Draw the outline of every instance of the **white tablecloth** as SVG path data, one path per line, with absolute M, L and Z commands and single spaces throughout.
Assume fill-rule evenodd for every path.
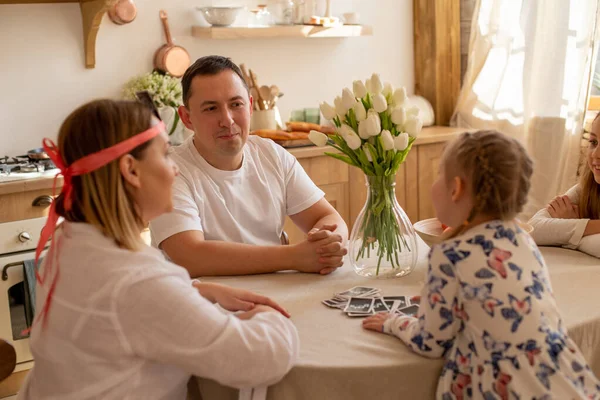
M 300 334 L 301 350 L 298 363 L 283 380 L 268 389 L 268 400 L 323 399 L 331 400 L 364 399 L 390 400 L 407 399 L 433 399 L 443 360 L 430 360 L 414 354 L 398 338 L 363 330 L 360 318 L 348 318 L 342 311 L 324 306 L 321 301 L 353 286 L 373 286 L 381 289 L 384 295 L 418 295 L 424 282 L 427 268 L 426 259 L 428 247 L 420 241 L 419 263 L 409 276 L 390 280 L 369 280 L 356 275 L 348 264 L 329 276 L 289 272 L 263 275 L 209 278 L 204 281 L 216 282 L 255 291 L 270 296 L 289 310 Z M 600 260 L 579 252 L 557 248 L 541 248 L 548 265 L 556 298 L 571 336 L 584 353 L 596 374 L 600 376 Z M 237 391 L 220 385 L 215 382 L 198 378 L 198 384 L 204 400 L 237 399 Z

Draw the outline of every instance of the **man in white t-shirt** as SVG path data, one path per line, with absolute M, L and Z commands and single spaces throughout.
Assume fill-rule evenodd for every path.
M 208 56 L 199 59 L 188 69 L 182 79 L 184 105 L 179 108 L 179 114 L 186 127 L 194 131 L 194 135 L 172 151 L 170 155 L 181 169 L 173 188 L 173 212 L 163 215 L 150 223 L 153 243 L 164 251 L 172 261 L 187 268 L 191 276 L 255 274 L 287 270 L 327 274 L 341 266 L 348 234 L 347 226 L 335 209 L 325 200 L 323 192 L 313 183 L 293 156 L 270 140 L 248 135 L 253 101 L 239 68 L 228 57 Z M 307 234 L 306 240 L 298 244 L 283 247 L 280 240 L 286 215 Z

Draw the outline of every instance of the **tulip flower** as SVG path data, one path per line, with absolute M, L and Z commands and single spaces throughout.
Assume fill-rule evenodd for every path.
M 403 87 L 395 90 L 393 96 L 394 102 L 396 106 L 402 106 L 407 99 L 406 89 Z
M 391 96 L 393 96 L 394 90 L 393 86 L 388 82 L 389 83 L 385 83 L 383 89 L 382 94 L 387 98 Z
M 403 126 L 406 120 L 406 113 L 404 108 L 402 107 L 397 107 L 392 111 L 391 116 L 391 118 L 392 122 L 396 125 Z
M 347 111 L 343 104 L 342 98 L 338 96 L 334 100 L 334 104 L 335 110 L 340 119 L 344 119 L 344 117 Z
M 372 93 L 374 94 L 381 93 L 383 89 L 383 84 L 380 78 L 379 74 L 374 73 L 371 77 L 371 83 Z
M 365 97 L 367 93 L 367 89 L 364 83 L 360 80 L 355 80 L 353 83 L 353 88 L 354 96 L 357 98 L 361 99 Z
M 365 120 L 359 123 L 358 132 L 360 138 L 365 140 L 369 138 L 370 137 L 367 130 L 367 120 Z
M 352 91 L 348 88 L 344 88 L 342 92 L 342 103 L 346 111 L 354 107 L 356 100 Z
M 408 146 L 409 137 L 407 133 L 405 132 L 398 135 L 398 136 L 394 138 L 394 148 L 398 151 L 404 151 Z
M 371 79 L 369 78 L 368 77 L 365 81 L 365 87 L 368 93 L 373 93 L 371 82 Z
M 321 132 L 315 130 L 311 130 L 308 136 L 309 140 L 317 146 L 319 147 L 323 147 L 327 145 L 328 141 L 328 139 L 327 135 Z
M 360 122 L 365 120 L 367 116 L 367 112 L 362 102 L 363 101 L 357 101 L 354 107 L 354 111 L 356 118 L 357 121 Z
M 379 115 L 375 114 L 370 114 L 367 118 L 363 123 L 367 124 L 365 129 L 368 136 L 377 136 L 381 131 L 381 121 Z
M 422 128 L 422 121 L 418 118 L 414 116 L 409 116 L 411 117 L 408 117 L 406 122 L 404 125 L 404 130 L 411 136 L 417 138 Z
M 332 106 L 326 102 L 322 102 L 320 105 L 320 110 L 324 117 L 328 120 L 333 120 L 336 116 L 336 109 Z
M 372 99 L 373 104 L 373 108 L 376 112 L 381 113 L 387 110 L 387 102 L 385 97 L 382 93 L 378 93 L 373 96 L 373 101 Z
M 345 138 L 345 140 L 347 144 L 352 150 L 356 150 L 361 147 L 362 142 L 359 136 L 353 131 L 351 131 Z
M 351 127 L 346 124 L 342 124 L 340 128 L 338 130 L 339 134 L 345 139 L 347 138 L 345 137 L 352 135 L 352 134 L 356 134 Z
M 382 145 L 384 150 L 393 150 L 395 147 L 394 139 L 389 130 L 383 130 L 381 133 Z

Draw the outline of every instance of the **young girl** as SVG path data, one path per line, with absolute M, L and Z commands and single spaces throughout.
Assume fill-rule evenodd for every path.
M 440 167 L 440 174 L 432 189 L 432 198 L 439 221 L 453 228 L 453 236 L 430 251 L 427 283 L 422 292 L 418 318 L 402 315 L 379 314 L 368 318 L 362 323 L 365 328 L 397 336 L 415 352 L 434 359 L 445 355 L 446 361 L 438 383 L 437 399 L 483 398 L 488 399 L 550 399 L 598 398 L 600 389 L 599 383 L 574 344 L 567 336 L 554 299 L 545 263 L 534 242 L 513 220 L 526 202 L 532 171 L 532 163 L 523 147 L 516 141 L 494 131 L 481 131 L 474 133 L 464 133 L 446 149 Z
M 598 146 L 598 140 L 600 133 L 600 112 L 594 120 L 589 135 L 589 143 L 586 153 L 586 160 L 579 184 L 570 189 L 565 195 L 556 197 L 547 207 L 538 211 L 529 222 L 534 228 L 532 236 L 538 245 L 562 246 L 569 248 L 577 249 L 600 258 L 600 146 Z
M 168 154 L 169 146 L 164 124 L 153 118 L 150 110 L 138 103 L 102 100 L 83 105 L 67 118 L 60 130 L 57 147 L 46 139 L 44 147 L 64 176 L 63 188 L 53 205 L 38 248 L 38 256 L 48 237 L 53 235 L 50 249 L 44 260 L 37 287 L 37 315 L 32 328 L 30 342 L 35 363 L 17 399 L 185 399 L 187 382 L 191 375 L 206 377 L 226 385 L 243 388 L 271 384 L 282 378 L 292 366 L 298 354 L 298 333 L 279 306 L 267 298 L 248 292 L 208 283 L 192 282 L 186 270 L 165 260 L 159 251 L 143 244 L 140 234 L 147 221 L 171 209 L 171 186 L 177 171 Z M 245 311 L 233 316 L 219 311 L 212 303 L 217 303 L 231 311 Z M 54 232 L 57 214 L 66 220 Z

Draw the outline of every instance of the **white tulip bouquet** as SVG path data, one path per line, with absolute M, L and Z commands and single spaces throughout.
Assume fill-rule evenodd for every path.
M 369 182 L 370 195 L 364 210 L 367 214 L 363 219 L 360 227 L 355 226 L 353 230 L 360 229 L 363 233 L 361 248 L 356 255 L 356 259 L 369 256 L 376 242 L 378 259 L 376 275 L 379 275 L 379 265 L 384 258 L 394 267 L 399 266 L 398 253 L 403 245 L 408 246 L 401 233 L 399 222 L 394 214 L 393 184 L 396 173 L 406 157 L 422 128 L 418 107 L 411 107 L 404 88 L 394 89 L 390 83 L 383 84 L 378 74 L 374 74 L 364 82 L 358 80 L 353 82 L 353 90 L 346 88 L 342 90 L 342 95 L 335 98 L 333 106 L 325 102 L 321 103 L 320 110 L 325 118 L 332 121 L 336 127 L 336 134 L 329 136 L 317 131 L 310 131 L 309 138 L 315 145 L 323 147 L 328 145 L 338 150 L 340 153 L 324 153 L 329 156 L 361 169 L 365 174 Z

